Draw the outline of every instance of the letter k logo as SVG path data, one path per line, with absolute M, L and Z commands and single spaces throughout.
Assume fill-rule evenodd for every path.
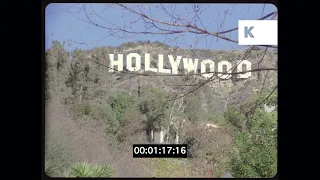
M 251 38 L 254 38 L 253 34 L 251 32 L 254 27 L 255 26 L 251 26 L 249 29 L 248 26 L 245 26 L 244 32 L 245 38 L 248 38 L 248 34 Z

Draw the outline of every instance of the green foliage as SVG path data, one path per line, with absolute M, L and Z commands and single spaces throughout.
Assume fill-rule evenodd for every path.
M 110 117 L 113 117 L 109 115 L 113 114 L 112 113 L 112 110 L 110 106 L 106 103 L 102 103 L 104 104 L 96 104 L 92 105 L 90 115 L 93 119 L 99 120 L 103 120 L 106 121 L 111 119 L 109 118 L 114 119 Z
M 93 109 L 90 103 L 86 102 L 80 104 L 76 104 L 75 106 L 75 110 L 77 113 L 77 115 L 82 116 L 91 114 L 92 109 Z
M 121 124 L 122 122 L 123 116 L 126 110 L 130 107 L 134 105 L 136 101 L 133 96 L 128 93 L 124 92 L 122 92 L 114 96 L 110 97 L 109 102 L 109 103 L 112 108 L 114 113 L 115 113 L 117 119 Z
M 211 121 L 218 125 L 220 124 L 224 124 L 225 122 L 224 114 L 223 113 L 218 111 L 212 112 L 208 111 L 210 112 L 208 112 L 204 115 L 206 120 L 209 121 Z
M 146 117 L 140 113 L 140 112 L 137 106 L 132 106 L 128 108 L 127 108 L 122 118 L 122 122 L 119 129 L 118 133 L 119 135 L 118 139 L 121 143 L 122 142 L 126 140 L 137 133 L 145 130 Z
M 123 141 L 127 133 L 125 127 L 129 129 L 128 133 L 133 133 L 132 130 L 130 132 L 130 126 L 127 126 L 127 124 L 132 124 L 132 122 L 137 122 L 131 126 L 138 129 L 137 125 L 140 126 L 143 121 L 142 116 L 139 111 L 135 106 L 137 101 L 133 96 L 128 93 L 122 92 L 108 98 L 108 104 L 106 100 L 99 103 L 90 103 L 87 101 L 75 105 L 75 110 L 79 116 L 88 116 L 94 119 L 107 125 L 107 132 L 115 136 L 119 141 Z
M 168 123 L 169 106 L 168 97 L 168 93 L 165 91 L 161 89 L 157 88 L 152 88 L 146 90 L 142 92 L 140 101 L 138 106 L 142 114 L 144 114 L 147 118 L 147 123 L 150 129 L 158 129 Z
M 115 112 L 109 104 L 105 103 L 102 104 L 98 104 L 94 105 L 90 114 L 91 117 L 97 120 L 99 120 L 106 124 L 107 126 L 107 132 L 108 132 L 116 136 L 119 130 L 120 124 L 119 120 L 118 120 Z
M 78 98 L 80 96 L 84 99 L 88 99 L 93 97 L 92 95 L 90 98 L 90 93 L 91 95 L 93 94 L 92 90 L 100 84 L 101 84 L 101 81 L 100 76 L 107 78 L 106 74 L 104 73 L 103 72 L 99 66 L 95 64 L 91 64 L 91 61 L 88 61 L 88 52 L 84 50 L 81 50 L 77 49 L 72 51 L 71 61 L 70 68 L 68 68 L 68 74 L 66 78 L 65 77 L 65 82 L 66 86 L 72 90 L 72 94 L 73 96 Z
M 74 105 L 74 109 L 78 116 L 82 117 L 83 116 L 87 116 L 92 118 L 93 119 L 106 124 L 107 126 L 107 132 L 116 135 L 119 129 L 120 123 L 116 116 L 116 114 L 109 104 L 107 103 L 103 103 L 99 104 L 95 103 L 83 102 L 84 103 L 76 104 Z
M 210 121 L 214 122 L 214 123 L 219 125 L 220 124 L 224 124 L 226 120 L 225 121 L 224 114 L 224 113 L 218 110 L 216 105 L 211 105 L 211 107 L 209 107 L 207 112 L 205 113 L 204 114 L 204 118 L 206 121 Z
M 188 96 L 187 96 L 185 100 L 186 106 L 184 110 L 184 112 L 187 116 L 189 120 L 189 121 L 193 122 L 197 122 L 201 121 L 205 112 L 202 105 L 202 101 L 200 95 L 200 93 L 196 92 L 194 93 L 196 94 L 192 94 Z
M 50 100 L 50 99 L 58 94 L 61 90 L 65 84 L 62 82 L 64 82 L 64 78 L 67 72 L 67 63 L 69 58 L 69 54 L 68 53 L 61 44 L 61 43 L 57 41 L 53 41 L 53 45 L 50 49 L 45 52 L 45 96 L 46 100 Z
M 272 106 L 277 106 L 278 104 L 278 91 L 276 91 L 270 95 L 269 98 L 267 98 L 265 102 L 267 104 L 265 105 Z
M 188 144 L 188 159 L 198 170 L 202 169 L 206 171 L 210 169 L 214 177 L 222 177 L 225 173 L 229 166 L 230 160 L 232 156 L 232 148 L 234 144 L 234 127 L 228 124 L 216 129 L 205 130 L 201 127 L 193 125 L 185 132 L 186 140 L 181 142 Z
M 59 168 L 48 161 L 46 161 L 45 164 L 45 172 L 48 176 L 53 177 L 76 177 L 80 178 L 85 177 L 110 177 L 114 175 L 114 171 L 110 166 L 104 165 L 90 164 L 86 162 L 76 163 L 71 166 L 72 167 L 63 168 L 61 167 Z
M 65 50 L 63 45 L 58 41 L 53 41 L 52 43 L 53 45 L 51 51 L 52 49 L 51 55 L 57 57 L 55 58 L 56 60 L 55 65 L 57 70 L 59 71 L 63 68 L 65 67 L 65 63 L 67 62 L 68 56 L 69 55 L 67 51 Z
M 248 131 L 239 132 L 238 134 L 236 146 L 238 152 L 232 162 L 232 170 L 234 177 L 240 177 L 270 178 L 276 175 L 277 169 L 277 112 L 269 113 L 265 112 L 259 109 L 253 116 L 249 118 L 248 123 Z
M 64 49 L 64 47 L 59 41 L 56 40 L 52 41 L 53 50 L 54 48 L 59 49 Z
M 244 115 L 242 111 L 238 108 L 232 106 L 228 106 L 226 112 L 224 114 L 224 118 L 234 126 L 241 130 L 245 128 L 246 117 Z
M 69 70 L 69 74 L 68 79 L 67 77 L 65 84 L 66 82 L 67 87 L 69 87 L 73 90 L 73 94 L 75 94 L 78 90 L 79 92 L 80 86 L 84 84 L 85 73 L 84 72 L 84 68 L 82 64 L 79 60 L 74 60 L 76 61 L 72 64 L 71 65 L 71 69 Z
M 154 177 L 163 177 L 165 178 L 170 177 L 189 177 L 190 175 L 190 171 L 185 165 L 181 164 L 180 164 L 178 160 L 169 158 L 167 159 L 159 158 L 161 159 L 153 159 L 157 167 L 156 168 Z
M 264 111 L 263 104 L 272 105 L 277 105 L 277 93 L 273 93 L 267 100 L 266 97 L 270 94 L 262 95 L 254 95 L 245 103 L 237 107 L 229 106 L 224 115 L 227 120 L 233 125 L 241 130 L 237 136 L 235 149 L 236 149 L 235 155 L 231 162 L 231 169 L 235 178 L 270 178 L 276 175 L 277 169 L 277 112 L 273 112 L 269 113 Z
M 210 96 L 205 95 L 207 91 L 202 88 L 184 98 L 186 106 L 183 112 L 177 112 L 175 108 L 172 115 L 186 120 L 179 130 L 179 140 L 189 145 L 188 157 L 194 157 L 185 161 L 161 159 L 157 164 L 156 175 L 162 177 L 187 176 L 190 169 L 182 168 L 191 161 L 197 161 L 194 166 L 198 169 L 211 169 L 214 176 L 219 177 L 225 172 L 232 156 L 235 135 L 237 135 L 235 148 L 237 152 L 232 160 L 231 169 L 234 177 L 270 177 L 276 173 L 276 131 L 276 113 L 267 114 L 259 110 L 261 106 L 256 107 L 268 94 L 261 96 L 254 96 L 244 104 L 236 107 L 229 106 L 224 114 L 218 109 L 219 105 L 220 88 L 216 88 L 217 92 L 210 91 Z M 75 108 L 77 114 L 87 120 L 96 120 L 105 124 L 109 135 L 113 135 L 118 140 L 116 143 L 132 140 L 137 140 L 136 134 L 147 129 L 159 130 L 160 126 L 167 128 L 172 103 L 168 98 L 168 92 L 164 89 L 181 90 L 179 86 L 175 87 L 164 86 L 163 89 L 154 88 L 143 90 L 139 99 L 127 93 L 119 93 L 113 96 L 109 97 L 112 92 L 119 90 L 119 84 L 113 85 L 114 79 L 108 69 L 87 60 L 90 54 L 91 60 L 108 65 L 108 53 L 115 53 L 114 49 L 106 48 L 87 50 L 73 50 L 70 58 L 68 53 L 60 42 L 54 41 L 51 49 L 46 51 L 45 98 L 49 100 L 54 97 L 65 98 L 65 104 Z M 68 168 L 75 160 L 70 150 L 60 143 L 55 142 L 46 149 L 50 149 L 48 154 L 55 163 L 46 162 L 45 171 L 49 176 L 60 174 L 56 171 L 61 170 L 60 175 L 64 177 L 110 177 L 111 171 L 105 166 L 91 165 L 87 163 L 80 163 Z M 167 84 L 180 83 L 195 84 L 206 80 L 198 80 L 191 76 L 183 77 L 182 82 L 180 77 L 167 77 L 154 78 L 152 83 Z M 202 128 L 196 129 L 196 121 L 211 121 L 217 124 L 224 124 L 225 120 L 232 122 L 217 129 L 213 128 L 207 131 Z M 268 105 L 277 105 L 277 90 L 264 102 Z M 123 44 L 122 49 L 133 47 L 139 45 L 136 43 Z M 128 74 L 120 74 L 121 79 L 117 81 L 128 80 Z M 216 54 L 211 51 L 204 51 L 205 54 Z M 152 66 L 157 66 L 157 61 L 152 61 Z M 170 127 L 173 135 L 177 129 Z M 155 46 L 161 46 L 161 43 L 154 42 Z M 130 85 L 120 89 L 128 90 Z M 157 55 L 152 55 L 153 59 L 158 59 Z M 156 72 L 144 72 L 151 75 Z M 174 141 L 175 136 L 168 136 Z M 236 59 L 231 56 L 226 59 Z M 234 130 L 236 126 L 240 132 Z M 229 130 L 226 126 L 233 127 Z M 63 144 L 69 144 L 68 140 Z M 171 64 L 165 63 L 166 67 Z M 141 142 L 145 140 L 140 138 Z
M 110 166 L 102 165 L 92 165 L 86 162 L 81 162 L 83 163 L 78 163 L 72 166 L 71 168 L 71 172 L 72 176 L 77 177 L 109 177 L 113 176 L 114 171 L 113 170 Z

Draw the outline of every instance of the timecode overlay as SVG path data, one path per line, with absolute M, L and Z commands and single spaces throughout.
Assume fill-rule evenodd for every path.
M 188 147 L 187 149 L 187 144 L 134 144 L 133 147 L 133 158 L 187 158 L 187 153 Z

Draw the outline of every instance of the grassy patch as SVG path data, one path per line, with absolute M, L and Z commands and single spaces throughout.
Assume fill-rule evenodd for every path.
M 46 160 L 45 165 L 45 172 L 48 173 L 48 176 L 55 175 L 58 168 L 56 167 L 66 167 L 72 163 L 74 157 L 73 154 L 68 145 L 70 142 L 65 138 L 61 135 L 58 133 L 54 132 L 51 134 L 47 134 L 46 140 L 45 151 Z
M 45 172 L 48 176 L 53 177 L 103 177 L 109 177 L 114 176 L 114 171 L 111 166 L 106 165 L 90 164 L 86 162 L 76 163 L 72 165 L 67 167 L 68 168 L 59 167 L 55 165 L 50 161 L 46 161 L 45 168 Z
M 74 164 L 71 168 L 71 175 L 75 177 L 109 177 L 113 176 L 114 172 L 112 168 L 110 166 L 104 165 L 96 165 L 98 164 L 93 165 L 86 162 L 81 162 L 83 163 L 78 163 Z
M 160 159 L 153 159 L 156 165 L 155 175 L 153 176 L 158 177 L 186 177 L 190 176 L 189 171 L 182 163 L 178 161 L 180 160 L 168 158 L 162 158 Z

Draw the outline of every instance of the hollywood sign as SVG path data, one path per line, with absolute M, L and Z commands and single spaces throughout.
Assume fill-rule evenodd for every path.
M 154 68 L 150 67 L 151 61 L 150 54 L 145 52 L 144 61 L 144 72 L 148 71 L 161 73 L 174 74 L 179 74 L 179 67 L 182 59 L 184 72 L 189 73 L 193 71 L 195 73 L 197 72 L 199 63 L 199 59 L 184 58 L 181 56 L 177 56 L 175 59 L 172 55 L 168 55 L 168 58 L 171 65 L 171 69 L 164 69 L 164 56 L 160 54 L 158 56 L 158 67 Z M 131 53 L 126 56 L 126 66 L 127 70 L 132 72 L 136 72 L 141 70 L 141 56 L 137 53 Z M 201 60 L 200 67 L 200 74 L 205 78 L 209 78 L 213 76 L 215 71 L 215 62 L 209 59 Z M 109 68 L 110 66 L 109 72 L 119 71 L 123 71 L 124 62 L 124 58 L 123 54 L 118 54 L 116 61 L 114 54 L 109 54 Z M 251 72 L 245 72 L 251 69 L 251 62 L 247 60 L 237 60 L 237 71 L 239 74 L 236 76 L 239 78 L 243 78 L 245 79 L 251 77 Z M 221 61 L 217 63 L 218 69 L 218 77 L 225 79 L 229 79 L 231 76 L 224 73 L 229 73 L 233 70 L 232 67 L 232 63 L 228 61 Z M 133 61 L 135 58 L 135 64 L 133 67 Z M 209 65 L 209 71 L 206 70 Z M 240 72 L 244 72 L 246 73 L 239 73 Z M 114 67 L 117 66 L 117 69 Z M 205 73 L 209 72 L 211 73 Z

